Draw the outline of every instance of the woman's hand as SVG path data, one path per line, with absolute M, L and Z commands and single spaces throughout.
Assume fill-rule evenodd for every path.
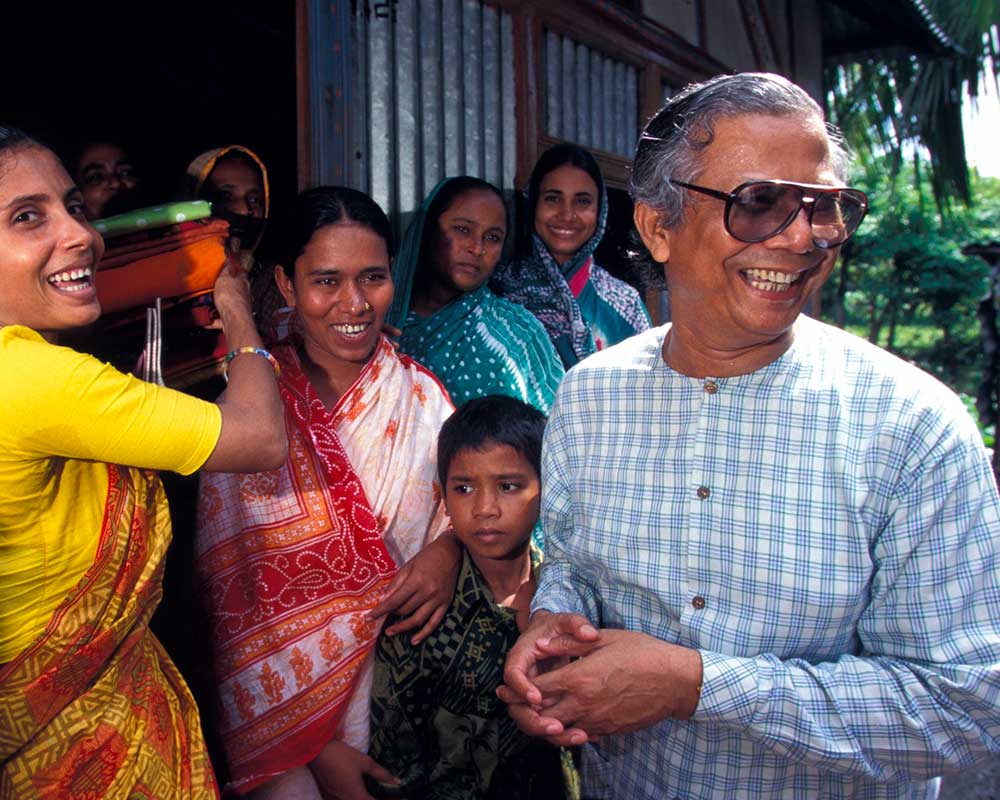
M 461 549 L 453 532 L 449 530 L 430 543 L 401 568 L 390 584 L 388 592 L 381 602 L 367 615 L 371 618 L 379 618 L 393 612 L 403 618 L 384 630 L 390 636 L 420 628 L 411 639 L 412 644 L 417 645 L 439 625 L 447 610 L 453 597 L 461 560 Z
M 365 787 L 364 775 L 367 775 L 383 783 L 398 785 L 400 781 L 368 756 L 343 742 L 332 740 L 309 765 L 311 771 L 324 800 L 374 800 Z
M 235 315 L 252 317 L 250 284 L 246 272 L 243 268 L 238 254 L 228 253 L 227 260 L 216 279 L 213 291 L 213 303 L 223 323 L 225 323 L 227 316 Z

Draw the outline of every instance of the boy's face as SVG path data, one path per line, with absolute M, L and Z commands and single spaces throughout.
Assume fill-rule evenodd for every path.
M 489 444 L 482 450 L 464 449 L 455 454 L 448 469 L 444 501 L 456 534 L 472 555 L 477 558 L 502 559 L 515 558 L 523 554 L 539 515 L 540 483 L 535 469 L 522 454 L 508 445 Z

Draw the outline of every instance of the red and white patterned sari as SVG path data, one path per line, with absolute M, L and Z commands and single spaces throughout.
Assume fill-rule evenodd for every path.
M 362 373 L 333 409 L 326 410 L 304 375 L 294 348 L 286 343 L 273 351 L 282 366 L 281 384 L 290 455 L 280 470 L 255 474 L 204 474 L 201 485 L 197 547 L 198 569 L 210 618 L 221 712 L 220 727 L 235 788 L 243 793 L 290 769 L 308 763 L 334 737 L 363 751 L 367 750 L 372 648 L 380 628 L 364 615 L 377 604 L 398 568 L 447 526 L 436 478 L 436 437 L 442 423 L 453 410 L 446 392 L 431 373 L 396 351 L 383 337 Z

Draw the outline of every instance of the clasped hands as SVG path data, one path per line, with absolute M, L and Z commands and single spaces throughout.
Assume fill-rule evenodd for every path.
M 604 735 L 625 733 L 648 727 L 668 718 L 688 719 L 697 707 L 702 677 L 702 663 L 698 651 L 666 642 L 645 634 L 615 629 L 595 629 L 586 618 L 576 614 L 537 611 L 507 657 L 503 684 L 496 693 L 507 704 L 510 715 L 522 731 L 560 746 L 580 745 Z

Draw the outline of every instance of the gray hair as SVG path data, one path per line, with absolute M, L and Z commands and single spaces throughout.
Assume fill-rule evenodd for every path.
M 780 75 L 765 73 L 741 73 L 733 75 L 720 75 L 698 84 L 691 84 L 674 96 L 647 122 L 638 141 L 631 171 L 630 193 L 634 202 L 641 202 L 657 210 L 663 227 L 673 227 L 682 220 L 686 191 L 671 183 L 670 179 L 694 183 L 704 166 L 700 154 L 713 141 L 713 126 L 717 119 L 752 114 L 776 116 L 808 115 L 824 120 L 822 109 L 803 89 Z M 842 179 L 851 160 L 843 138 L 837 129 L 827 124 L 833 168 Z M 731 187 L 717 187 L 728 191 Z

